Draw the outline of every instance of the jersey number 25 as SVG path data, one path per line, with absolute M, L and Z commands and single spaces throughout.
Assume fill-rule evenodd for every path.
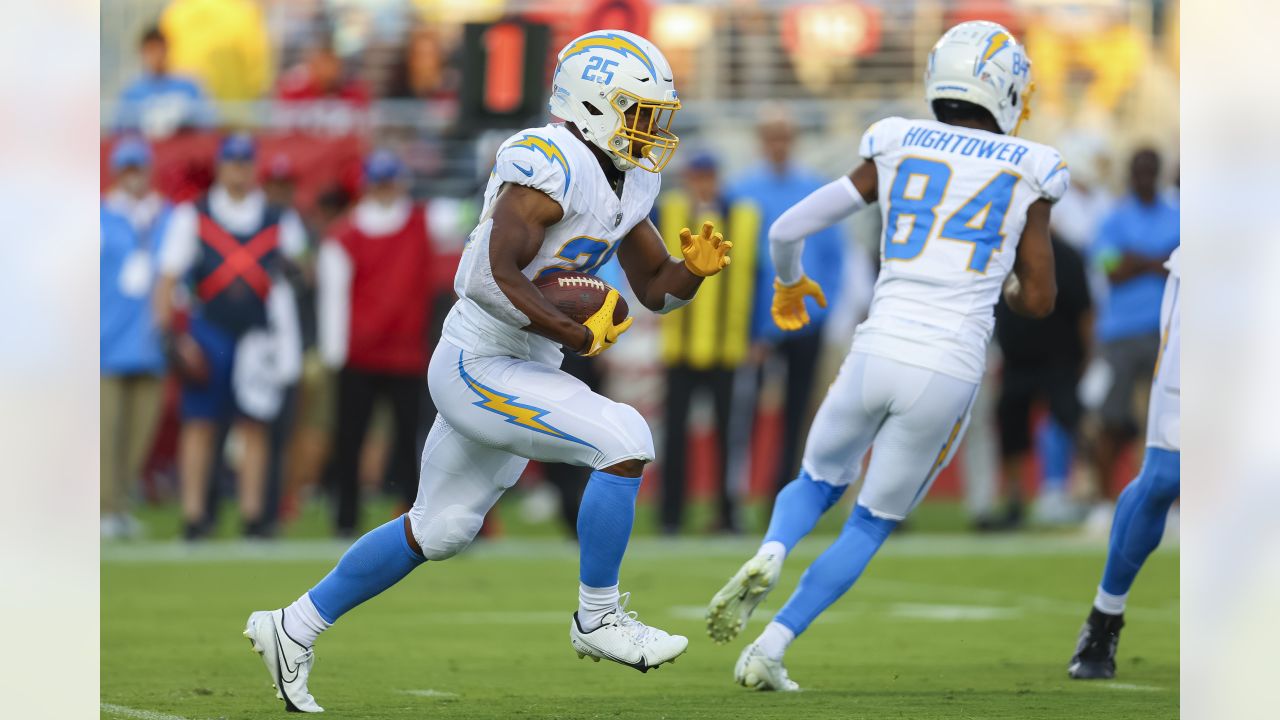
M 920 157 L 907 157 L 900 162 L 889 193 L 883 250 L 885 260 L 911 260 L 922 253 L 938 221 L 936 209 L 944 199 L 953 170 L 945 163 Z M 940 239 L 973 243 L 974 247 L 967 269 L 979 273 L 985 273 L 993 253 L 1002 246 L 1004 238 L 1002 228 L 1019 176 L 1009 171 L 1002 171 L 997 174 L 944 221 L 938 235 Z M 904 216 L 910 216 L 910 224 L 905 234 L 899 230 Z

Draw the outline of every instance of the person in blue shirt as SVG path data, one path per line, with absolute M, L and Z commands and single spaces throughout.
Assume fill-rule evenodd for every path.
M 141 527 L 129 512 L 129 498 L 140 474 L 162 409 L 162 374 L 165 366 L 159 333 L 152 319 L 150 295 L 154 281 L 155 234 L 139 234 L 127 217 L 112 211 L 104 204 L 100 211 L 101 240 L 100 255 L 100 390 L 101 532 L 104 540 L 138 535 Z
M 1180 242 L 1180 216 L 1178 207 L 1158 191 L 1162 159 L 1154 149 L 1143 148 L 1133 154 L 1129 168 L 1129 192 L 1103 221 L 1089 252 L 1093 261 L 1105 273 L 1110 289 L 1099 313 L 1096 330 L 1101 356 L 1110 371 L 1112 382 L 1100 408 L 1102 428 L 1095 450 L 1095 463 L 1105 492 L 1109 492 L 1117 458 L 1124 445 L 1138 435 L 1139 423 L 1134 411 L 1134 394 L 1138 388 L 1148 386 L 1160 345 L 1160 313 L 1166 274 L 1164 264 Z
M 164 35 L 158 27 L 152 26 L 145 31 L 140 41 L 139 49 L 143 74 L 123 90 L 116 118 L 116 131 L 140 131 L 150 137 L 164 137 L 186 127 L 213 125 L 214 113 L 202 88 L 193 79 L 171 74 L 168 69 L 168 46 Z
M 777 491 L 789 483 L 799 469 L 805 416 L 809 409 L 820 351 L 822 332 L 828 312 L 827 307 L 810 308 L 812 322 L 803 329 L 785 334 L 775 326 L 770 315 L 775 271 L 768 253 L 758 253 L 756 292 L 752 321 L 753 355 L 755 360 L 763 364 L 771 355 L 785 366 L 783 423 L 783 448 L 774 473 Z M 760 211 L 758 248 L 768 247 L 767 231 L 782 213 L 827 182 L 823 176 L 801 167 L 792 160 L 795 131 L 789 116 L 780 108 L 770 108 L 763 113 L 757 127 L 764 163 L 748 172 L 732 185 L 728 194 L 733 201 L 746 199 L 755 203 Z M 807 238 L 802 261 L 812 279 L 824 289 L 830 307 L 837 306 L 843 275 L 844 241 L 840 227 L 832 227 Z

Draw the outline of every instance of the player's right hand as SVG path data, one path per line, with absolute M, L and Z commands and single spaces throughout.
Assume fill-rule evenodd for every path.
M 821 288 L 817 283 L 806 276 L 802 276 L 800 280 L 791 285 L 784 285 L 779 279 L 775 278 L 771 313 L 776 325 L 784 331 L 796 331 L 809 324 L 810 319 L 805 302 L 805 298 L 813 298 L 820 308 L 827 308 L 827 301 Z
M 579 353 L 585 357 L 595 357 L 610 347 L 617 341 L 618 337 L 630 327 L 634 318 L 628 317 L 616 326 L 613 321 L 614 312 L 620 297 L 617 289 L 610 289 L 601 307 L 582 324 L 591 331 L 591 337 L 586 349 Z

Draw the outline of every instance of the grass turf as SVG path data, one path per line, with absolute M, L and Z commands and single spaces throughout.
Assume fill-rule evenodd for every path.
M 891 539 L 859 583 L 791 647 L 787 666 L 805 692 L 785 695 L 749 692 L 732 684 L 732 666 L 745 640 L 757 634 L 769 612 L 759 612 L 740 640 L 722 648 L 706 638 L 701 617 L 704 604 L 750 552 L 754 543 L 740 540 L 635 540 L 623 569 L 623 582 L 643 620 L 691 637 L 690 650 L 676 663 L 642 675 L 624 666 L 578 660 L 567 641 L 567 624 L 576 599 L 576 549 L 551 537 L 485 543 L 448 562 L 426 564 L 393 589 L 347 615 L 319 640 L 311 689 L 332 718 L 770 718 L 1174 718 L 1178 707 L 1177 551 L 1161 550 L 1152 557 L 1133 594 L 1116 683 L 1069 681 L 1064 670 L 1102 565 L 1103 547 L 1046 535 L 991 538 L 913 533 Z M 240 634 L 249 611 L 287 604 L 329 570 L 343 546 L 329 541 L 288 541 L 271 544 L 212 543 L 192 550 L 175 543 L 105 545 L 102 569 L 102 717 L 150 720 L 284 716 L 263 667 Z M 831 538 L 813 537 L 797 548 L 779 588 L 762 609 L 775 611 L 794 587 L 803 568 Z

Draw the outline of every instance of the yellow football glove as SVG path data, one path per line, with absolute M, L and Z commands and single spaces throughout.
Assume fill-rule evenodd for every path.
M 708 221 L 703 224 L 700 235 L 693 236 L 688 228 L 682 229 L 680 236 L 682 253 L 684 257 L 684 264 L 689 271 L 701 277 L 714 276 L 730 263 L 731 259 L 726 253 L 733 247 L 732 242 L 725 241 L 720 233 L 715 231 L 714 224 Z
M 614 312 L 620 296 L 616 289 L 610 289 L 602 306 L 589 318 L 583 323 L 592 333 L 590 348 L 580 354 L 585 357 L 595 357 L 613 345 L 621 334 L 625 332 L 632 324 L 634 318 L 629 316 L 620 324 L 614 326 L 613 319 Z
M 811 296 L 821 308 L 827 308 L 827 302 L 821 287 L 807 276 L 803 276 L 798 282 L 788 287 L 775 277 L 771 314 L 776 325 L 785 332 L 798 330 L 809 324 L 810 320 L 804 299 Z

